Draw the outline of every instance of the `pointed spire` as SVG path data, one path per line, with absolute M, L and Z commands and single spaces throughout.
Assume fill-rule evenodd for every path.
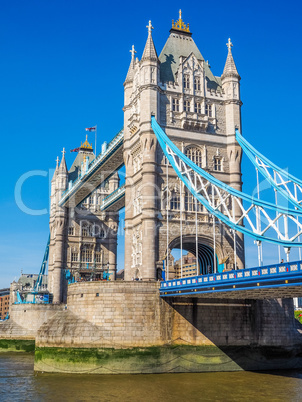
M 152 25 L 151 20 L 149 20 L 149 24 L 147 25 L 148 31 L 148 36 L 143 55 L 141 60 L 151 60 L 158 61 L 158 58 L 156 50 L 154 44 L 152 36 L 152 29 L 154 29 Z
M 56 167 L 51 181 L 54 182 L 56 179 L 57 173 L 58 175 L 59 165 L 59 158 L 57 155 L 56 163 Z
M 131 60 L 130 64 L 126 78 L 125 83 L 133 81 L 134 75 L 135 59 L 135 55 L 137 52 L 135 50 L 134 45 L 132 45 L 132 49 L 129 51 L 131 54 Z
M 67 167 L 65 157 L 65 148 L 63 148 L 62 154 L 62 158 L 59 168 L 59 172 L 62 173 L 67 173 Z
M 233 58 L 231 49 L 233 46 L 233 45 L 230 38 L 228 39 L 228 43 L 226 44 L 228 48 L 228 54 L 224 69 L 222 76 L 231 76 L 229 75 L 235 76 L 240 78 Z

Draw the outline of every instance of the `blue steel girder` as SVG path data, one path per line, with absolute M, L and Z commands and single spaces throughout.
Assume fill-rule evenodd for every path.
M 236 139 L 240 146 L 256 168 L 278 193 L 282 194 L 283 197 L 297 208 L 302 210 L 302 181 L 296 178 L 284 169 L 282 169 L 276 165 L 258 151 L 241 135 L 236 128 Z
M 278 264 L 241 270 L 234 270 L 220 273 L 182 278 L 175 279 L 161 282 L 160 291 L 160 296 L 165 298 L 178 296 L 185 297 L 218 298 L 241 299 L 260 299 L 283 298 L 290 298 L 302 296 L 302 261 Z
M 232 229 L 248 235 L 258 241 L 266 241 L 271 243 L 283 245 L 285 247 L 301 247 L 302 243 L 298 241 L 299 237 L 302 233 L 302 225 L 298 220 L 302 215 L 302 211 L 295 209 L 273 204 L 267 201 L 260 200 L 235 189 L 219 180 L 201 168 L 196 165 L 177 148 L 160 127 L 153 115 L 151 119 L 152 128 L 165 155 L 180 179 L 192 194 L 210 213 Z M 291 224 L 290 230 L 289 234 L 289 223 Z
M 123 130 L 121 130 L 108 145 L 106 151 L 100 154 L 90 163 L 86 172 L 71 184 L 67 190 L 63 194 L 59 204 L 62 207 L 75 207 L 88 197 L 92 192 L 115 172 L 121 168 L 124 164 L 123 155 L 123 138 L 124 140 Z
M 37 280 L 33 289 L 34 292 L 39 291 L 42 283 L 43 277 L 45 274 L 46 269 L 48 260 L 49 253 L 50 235 L 49 236 L 45 251 L 41 267 Z

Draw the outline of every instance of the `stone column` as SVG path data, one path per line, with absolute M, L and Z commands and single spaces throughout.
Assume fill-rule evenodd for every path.
M 157 218 L 158 210 L 157 206 L 158 200 L 158 190 L 156 166 L 156 147 L 157 143 L 155 135 L 152 133 L 144 133 L 141 138 L 141 142 L 143 146 L 142 180 L 142 246 L 143 250 L 142 259 L 142 272 L 143 280 L 156 280 L 156 262 L 158 259 L 158 237 Z

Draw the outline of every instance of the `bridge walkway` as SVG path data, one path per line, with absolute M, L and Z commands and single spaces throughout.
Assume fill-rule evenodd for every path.
M 101 211 L 116 212 L 125 207 L 125 185 L 122 185 L 116 190 L 110 194 L 103 200 L 101 205 L 100 208 Z
M 290 298 L 302 296 L 302 261 L 270 265 L 261 267 L 239 270 L 234 270 L 220 273 L 190 277 L 169 280 L 161 282 L 160 291 L 161 298 L 168 298 L 173 296 L 182 297 L 188 297 L 232 299 L 259 299 Z
M 123 146 L 124 134 L 122 129 L 108 145 L 106 151 L 101 153 L 89 164 L 86 172 L 73 182 L 69 184 L 69 188 L 64 192 L 59 203 L 60 207 L 75 207 L 88 197 L 98 186 L 124 165 L 123 154 Z

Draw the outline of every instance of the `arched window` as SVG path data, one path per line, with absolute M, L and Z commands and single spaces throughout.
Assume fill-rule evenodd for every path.
M 92 262 L 92 247 L 89 245 L 85 245 L 82 250 L 81 257 L 81 261 L 84 262 Z
M 202 212 L 203 210 L 203 205 L 198 201 L 196 202 L 194 197 L 190 191 L 186 189 L 185 192 L 185 210 L 188 212 L 193 212 L 197 211 L 198 212 Z
M 180 195 L 177 191 L 173 190 L 171 194 L 170 203 L 170 209 L 173 210 L 180 210 Z
M 196 90 L 200 91 L 201 87 L 201 82 L 200 77 L 195 77 L 194 80 L 194 90 Z
M 197 166 L 202 167 L 202 152 L 199 148 L 193 147 L 188 147 L 185 152 L 185 154 L 191 161 L 197 165 Z
M 183 77 L 183 85 L 184 89 L 189 89 L 190 87 L 190 76 L 187 74 L 186 73 Z

